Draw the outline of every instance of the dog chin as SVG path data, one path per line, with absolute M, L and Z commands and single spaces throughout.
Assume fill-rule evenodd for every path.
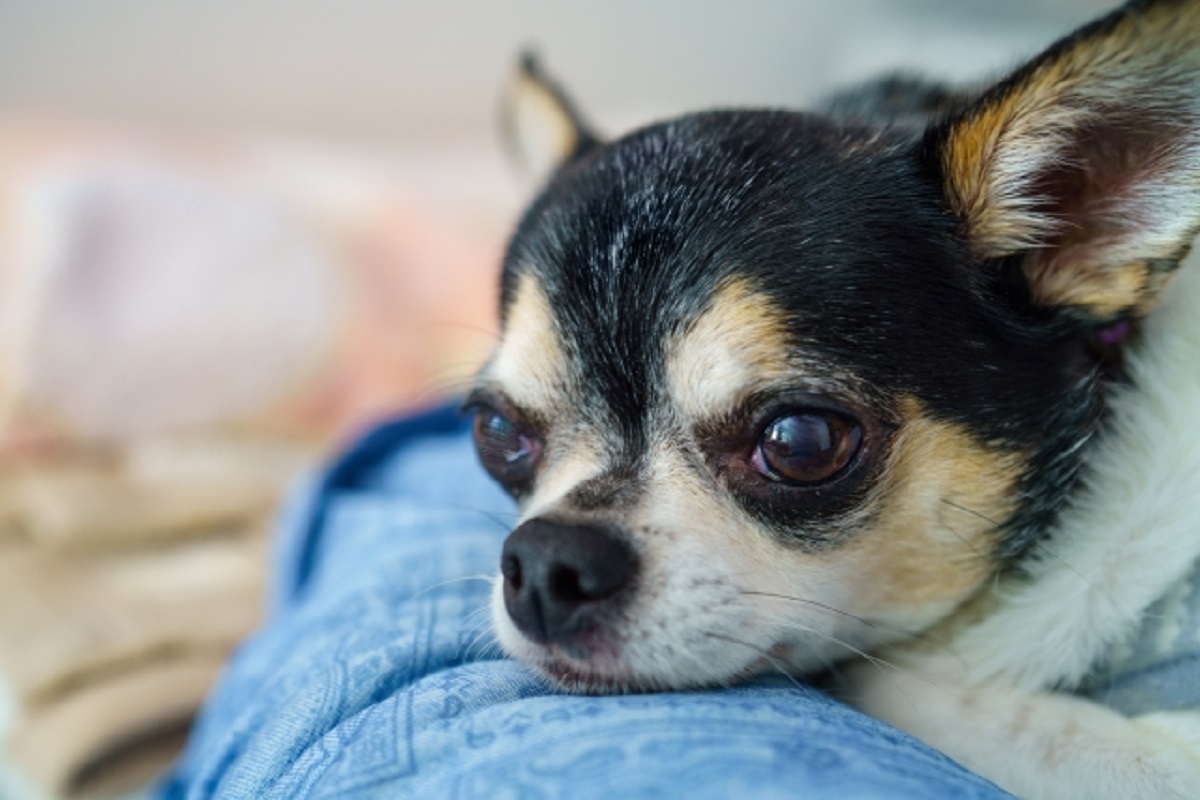
M 770 658 L 760 658 L 726 674 L 686 675 L 675 673 L 669 675 L 638 671 L 624 664 L 595 659 L 581 660 L 559 652 L 553 646 L 546 648 L 538 647 L 539 653 L 531 658 L 526 651 L 518 658 L 558 689 L 575 694 L 598 695 L 626 694 L 668 691 L 697 690 L 732 685 L 760 674 L 778 673 L 783 669 L 781 663 Z
M 638 665 L 623 657 L 619 648 L 608 644 L 591 649 L 584 643 L 568 648 L 553 644 L 545 645 L 535 643 L 527 639 L 510 624 L 497 626 L 500 645 L 507 655 L 524 664 L 557 689 L 574 694 L 597 695 L 627 694 L 698 689 L 730 685 L 760 673 L 780 670 L 780 663 L 770 658 L 758 658 L 747 664 L 726 664 L 727 671 L 718 674 L 715 670 L 706 670 L 704 674 L 680 671 L 675 663 L 665 662 L 660 666 L 676 667 L 665 671 Z
M 556 652 L 547 647 L 538 659 L 521 659 L 532 669 L 558 689 L 575 694 L 598 695 L 626 694 L 697 689 L 726 684 L 732 682 L 733 678 L 723 681 L 715 678 L 703 679 L 698 676 L 665 676 L 639 673 L 624 665 L 594 660 L 582 661 Z
M 539 675 L 545 678 L 557 688 L 574 694 L 598 695 L 621 694 L 632 693 L 649 689 L 631 675 L 625 674 L 619 670 L 607 671 L 591 663 L 581 663 L 568 658 L 548 654 L 539 662 L 531 665 Z
M 501 646 L 508 655 L 526 665 L 557 688 L 571 693 L 596 695 L 633 693 L 643 691 L 683 688 L 667 682 L 647 680 L 621 661 L 615 648 L 605 647 L 592 651 L 583 645 L 567 648 L 552 644 L 544 645 L 533 643 L 515 630 L 507 630 L 499 635 Z

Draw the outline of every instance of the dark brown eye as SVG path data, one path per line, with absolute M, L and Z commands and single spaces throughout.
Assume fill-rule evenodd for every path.
M 525 430 L 518 424 L 494 409 L 483 407 L 476 410 L 473 427 L 474 439 L 481 462 L 491 475 L 506 486 L 513 487 L 529 481 L 532 477 L 541 453 L 541 440 Z
M 857 422 L 838 414 L 819 411 L 803 411 L 775 418 L 763 431 L 751 460 L 755 468 L 764 476 L 772 480 L 793 485 L 813 485 L 829 481 L 837 475 L 853 460 L 862 442 L 862 428 Z

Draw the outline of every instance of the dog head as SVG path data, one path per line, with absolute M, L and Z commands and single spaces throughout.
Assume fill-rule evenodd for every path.
M 772 666 L 804 673 L 923 630 L 954 613 L 996 572 L 1018 566 L 1048 529 L 1073 484 L 1103 408 L 1103 371 L 1093 342 L 1146 314 L 1200 226 L 1200 3 L 1135 3 L 1063 40 L 1002 82 L 972 97 L 938 93 L 938 111 L 923 129 L 776 111 L 721 111 L 684 116 L 607 143 L 591 132 L 558 88 L 527 62 L 510 105 L 510 129 L 527 162 L 546 169 L 542 190 L 519 224 L 506 255 L 502 277 L 501 340 L 468 399 L 482 464 L 520 502 L 520 521 L 505 542 L 492 612 L 503 647 L 568 689 L 614 691 L 721 684 Z M 912 119 L 921 94 L 897 113 Z

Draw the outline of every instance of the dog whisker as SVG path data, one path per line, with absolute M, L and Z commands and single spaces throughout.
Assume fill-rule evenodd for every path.
M 425 587 L 411 597 L 410 600 L 416 600 L 422 598 L 432 592 L 447 586 L 470 582 L 482 582 L 491 583 L 494 579 L 493 575 L 476 575 L 462 576 L 445 580 Z
M 895 690 L 919 717 L 922 713 L 920 708 L 895 677 L 893 673 L 897 673 L 910 676 L 937 689 L 948 694 L 952 693 L 950 688 L 922 673 L 905 666 L 897 664 L 879 656 L 871 654 L 843 640 L 810 627 L 793 622 L 792 626 L 800 631 L 817 636 L 847 649 L 875 668 L 879 674 L 887 678 Z
M 1001 528 L 1001 523 L 978 511 L 964 506 L 947 498 L 942 498 L 942 502 L 951 508 L 979 519 L 990 524 L 993 530 Z
M 805 687 L 774 657 L 767 650 L 736 638 L 713 632 L 708 632 L 704 635 L 708 637 L 742 646 L 752 651 L 769 663 L 772 667 L 786 678 L 799 690 L 804 691 Z
M 991 557 L 968 538 L 963 535 L 953 526 L 942 520 L 941 528 L 947 531 L 956 539 L 969 549 L 969 553 L 958 555 L 959 559 L 965 562 L 969 562 L 975 560 L 994 561 Z
M 478 617 L 482 617 L 484 622 L 488 621 L 491 608 L 489 602 L 484 604 L 469 612 L 464 618 L 464 623 L 471 625 L 479 624 L 471 621 Z
M 466 661 L 477 661 L 497 659 L 503 657 L 503 652 L 497 640 L 485 630 L 466 648 L 464 657 Z
M 803 597 L 778 593 L 750 590 L 739 590 L 743 595 L 768 597 L 801 603 L 854 621 L 870 629 L 890 632 L 898 634 L 908 640 L 922 642 L 945 652 L 962 662 L 962 656 L 946 643 L 924 631 L 911 629 L 874 620 L 869 620 L 838 608 Z M 796 624 L 786 619 L 784 624 Z
M 482 660 L 490 654 L 495 655 L 501 655 L 499 644 L 491 627 L 489 619 L 486 614 L 488 607 L 485 605 L 468 616 L 468 621 L 471 616 L 477 615 L 482 617 L 479 621 L 467 626 L 467 635 L 471 637 L 469 642 L 461 649 L 465 661 Z M 470 632 L 473 627 L 475 629 L 474 634 Z M 478 652 L 472 654 L 478 647 Z
M 971 551 L 968 560 L 976 558 L 983 561 L 991 563 L 995 560 L 987 553 L 979 548 L 977 544 L 958 532 L 956 528 L 943 520 L 940 525 Z M 987 532 L 991 533 L 997 531 L 1002 527 L 998 522 L 983 514 L 946 498 L 942 498 L 942 502 L 947 506 L 955 510 L 982 520 L 988 523 L 991 527 Z M 1001 569 L 997 566 L 997 572 Z
M 793 620 L 789 622 L 789 627 L 804 633 L 814 635 L 841 647 L 881 668 L 886 666 L 904 672 L 902 668 L 849 643 L 838 637 L 821 631 Z
M 1044 541 L 1034 541 L 1031 546 L 1053 559 L 1078 577 L 1092 589 L 1097 588 L 1090 579 L 1068 562 L 1048 547 Z M 976 517 L 990 523 L 996 528 L 1000 527 L 999 523 L 987 516 L 977 511 L 965 507 L 948 499 L 942 498 L 945 504 L 959 511 Z M 947 525 L 947 529 L 954 533 L 953 529 Z
M 1042 542 L 1034 542 L 1033 546 L 1040 551 L 1053 559 L 1082 580 L 1090 588 L 1102 596 L 1106 597 L 1090 579 L 1068 562 L 1061 557 Z
M 433 511 L 443 511 L 466 512 L 479 515 L 493 523 L 499 528 L 506 532 L 510 530 L 519 517 L 518 512 L 483 508 L 465 505 L 435 504 L 430 504 L 424 507 Z
M 888 679 L 901 697 L 913 708 L 915 713 L 920 713 L 918 706 L 908 693 L 902 687 L 889 670 L 912 675 L 922 680 L 927 680 L 919 675 L 879 657 L 871 655 L 840 639 L 804 625 L 793 623 L 794 627 L 804 632 L 812 634 L 846 648 L 876 668 L 880 674 Z M 747 648 L 761 657 L 790 681 L 800 690 L 804 688 L 785 667 L 767 651 L 762 648 L 730 636 L 709 632 L 708 636 Z M 821 659 L 826 665 L 825 670 L 836 678 L 840 674 L 835 662 L 822 654 Z
M 767 597 L 800 603 L 850 619 L 870 628 L 876 629 L 889 627 L 884 626 L 830 605 L 804 597 L 757 590 L 744 590 L 738 590 L 741 595 Z M 897 632 L 912 636 L 912 632 L 898 628 L 891 628 Z
M 506 532 L 512 528 L 514 523 L 518 517 L 515 513 L 507 515 L 501 512 L 492 511 L 484 509 L 463 507 L 462 510 L 469 511 L 481 515 L 496 525 L 497 527 Z

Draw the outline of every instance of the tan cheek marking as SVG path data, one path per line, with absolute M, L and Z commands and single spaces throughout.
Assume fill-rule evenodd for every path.
M 756 384 L 777 381 L 793 373 L 788 357 L 786 318 L 765 295 L 754 290 L 746 280 L 734 279 L 721 286 L 715 294 L 709 307 L 684 333 L 668 344 L 668 386 L 680 409 L 686 416 L 697 419 L 728 412 L 743 393 Z
M 998 568 L 991 555 L 997 533 L 994 523 L 1006 520 L 1014 509 L 1022 458 L 981 444 L 962 427 L 928 418 L 914 399 L 901 403 L 904 421 L 896 442 L 892 465 L 883 478 L 883 501 L 877 516 L 877 529 L 856 537 L 846 553 L 858 560 L 857 570 L 863 589 L 863 613 L 887 616 L 888 611 L 918 610 L 923 607 L 947 612 L 970 596 Z
M 516 291 L 509 307 L 499 349 L 485 370 L 486 377 L 501 386 L 514 403 L 529 411 L 549 412 L 564 396 L 568 371 L 566 358 L 547 298 L 537 278 L 526 272 L 519 277 Z

